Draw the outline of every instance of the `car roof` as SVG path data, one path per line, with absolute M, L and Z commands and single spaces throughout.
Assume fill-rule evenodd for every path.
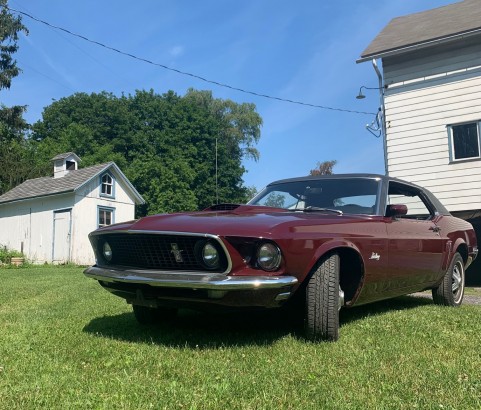
M 416 186 L 416 185 L 409 183 L 409 182 L 379 174 L 361 173 L 349 173 L 345 174 L 319 175 L 311 175 L 307 176 L 284 179 L 271 182 L 267 186 L 283 183 L 312 180 L 335 179 L 358 178 L 370 179 L 387 180 L 392 180 L 401 182 L 409 185 Z

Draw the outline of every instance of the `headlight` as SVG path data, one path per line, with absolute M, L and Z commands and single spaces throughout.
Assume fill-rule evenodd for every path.
M 202 259 L 205 265 L 208 269 L 215 269 L 219 267 L 219 263 L 220 259 L 219 254 L 217 249 L 214 245 L 209 242 L 206 242 L 202 250 Z
M 113 259 L 112 258 L 113 255 L 111 247 L 108 242 L 106 242 L 103 244 L 102 251 L 102 255 L 105 260 L 109 262 Z
M 257 262 L 260 268 L 266 271 L 274 271 L 278 269 L 281 263 L 281 252 L 279 248 L 274 244 L 269 242 L 265 242 L 259 247 L 257 251 Z

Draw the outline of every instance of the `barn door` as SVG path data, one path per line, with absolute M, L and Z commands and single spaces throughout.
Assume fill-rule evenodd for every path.
M 52 257 L 54 263 L 61 263 L 70 261 L 71 228 L 71 209 L 66 209 L 64 210 L 54 211 L 54 225 L 53 248 L 53 259 Z

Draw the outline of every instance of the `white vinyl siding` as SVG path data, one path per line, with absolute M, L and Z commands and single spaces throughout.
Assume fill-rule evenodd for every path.
M 453 162 L 450 147 L 450 126 L 467 123 L 478 122 L 481 118 L 481 44 L 463 48 L 456 46 L 444 52 L 435 54 L 432 52 L 416 53 L 383 60 L 384 80 L 388 87 L 385 94 L 388 167 L 390 175 L 416 183 L 431 190 L 450 211 L 473 210 L 481 208 L 481 158 Z

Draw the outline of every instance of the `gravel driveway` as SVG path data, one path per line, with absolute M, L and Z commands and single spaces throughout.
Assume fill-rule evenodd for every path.
M 481 288 L 469 288 L 468 293 L 470 294 L 465 294 L 462 303 L 465 304 L 481 305 Z M 425 292 L 421 292 L 412 294 L 412 296 L 419 297 L 421 297 L 432 298 L 430 290 Z

